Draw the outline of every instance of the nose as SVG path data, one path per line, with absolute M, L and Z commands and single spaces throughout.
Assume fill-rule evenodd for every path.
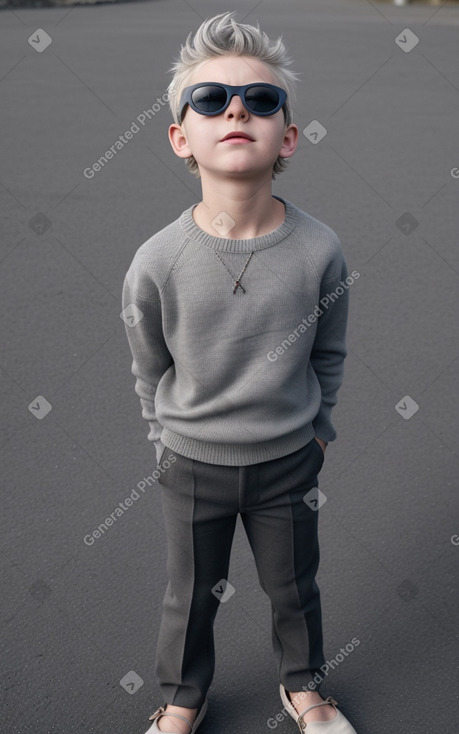
M 249 117 L 249 113 L 244 106 L 241 99 L 238 95 L 234 95 L 231 99 L 230 103 L 227 108 L 225 112 L 226 118 L 230 119 L 235 117 L 245 119 Z

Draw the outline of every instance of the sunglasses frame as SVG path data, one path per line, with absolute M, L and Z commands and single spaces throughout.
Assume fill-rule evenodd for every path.
M 287 94 L 284 89 L 272 84 L 260 82 L 255 82 L 250 84 L 239 86 L 234 86 L 228 85 L 218 82 L 202 82 L 185 88 L 182 93 L 179 106 L 179 125 L 183 120 L 185 107 L 188 105 L 196 112 L 205 116 L 215 116 L 223 113 L 229 105 L 233 96 L 239 96 L 245 109 L 251 114 L 258 116 L 270 116 L 274 114 L 284 107 L 287 98 Z M 193 103 L 192 96 L 193 92 L 198 89 L 206 86 L 214 86 L 219 87 L 225 90 L 227 97 L 226 101 L 221 109 L 211 112 L 205 112 L 196 108 Z M 278 105 L 272 111 L 263 113 L 255 112 L 248 107 L 246 103 L 245 96 L 246 91 L 254 87 L 262 87 L 272 89 L 276 91 L 279 97 Z

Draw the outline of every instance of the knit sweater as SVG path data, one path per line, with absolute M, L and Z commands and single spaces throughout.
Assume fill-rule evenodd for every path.
M 275 459 L 300 449 L 315 436 L 329 443 L 337 437 L 330 417 L 343 376 L 349 286 L 358 274 L 349 277 L 340 241 L 331 228 L 277 195 L 285 207 L 285 218 L 281 225 L 270 233 L 250 239 L 234 239 L 210 235 L 195 224 L 192 214 L 195 204 L 183 212 L 180 217 L 147 240 L 135 254 L 124 280 L 121 313 L 133 358 L 132 371 L 144 418 L 149 425 L 148 439 L 154 443 L 159 464 L 166 447 L 186 457 L 211 464 L 247 465 Z M 224 213 L 215 226 L 224 226 L 230 218 Z

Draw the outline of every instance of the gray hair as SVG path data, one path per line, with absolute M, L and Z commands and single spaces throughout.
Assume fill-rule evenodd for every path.
M 258 27 L 237 23 L 232 17 L 236 11 L 232 11 L 217 15 L 203 22 L 192 39 L 192 32 L 188 35 L 185 45 L 181 46 L 179 58 L 175 60 L 169 71 L 173 73 L 173 78 L 167 89 L 169 105 L 175 123 L 179 124 L 179 104 L 181 95 L 191 74 L 204 63 L 210 59 L 223 55 L 233 54 L 241 56 L 252 56 L 266 64 L 281 87 L 288 93 L 285 108 L 285 126 L 292 124 L 292 114 L 295 91 L 294 86 L 300 76 L 286 67 L 293 61 L 288 57 L 281 36 L 274 42 Z M 273 166 L 272 177 L 286 169 L 288 160 L 278 157 Z M 201 177 L 196 159 L 192 156 L 185 160 L 187 167 L 197 178 Z

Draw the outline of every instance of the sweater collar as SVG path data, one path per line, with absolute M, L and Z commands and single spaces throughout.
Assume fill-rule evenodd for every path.
M 249 253 L 252 251 L 260 250 L 278 243 L 291 233 L 297 224 L 297 211 L 293 204 L 279 196 L 274 195 L 272 196 L 283 203 L 285 207 L 285 218 L 279 227 L 267 234 L 250 239 L 233 239 L 214 236 L 209 234 L 197 226 L 193 218 L 192 213 L 197 204 L 193 205 L 183 212 L 179 219 L 180 225 L 190 239 L 212 249 L 221 251 L 232 252 L 244 252 Z

